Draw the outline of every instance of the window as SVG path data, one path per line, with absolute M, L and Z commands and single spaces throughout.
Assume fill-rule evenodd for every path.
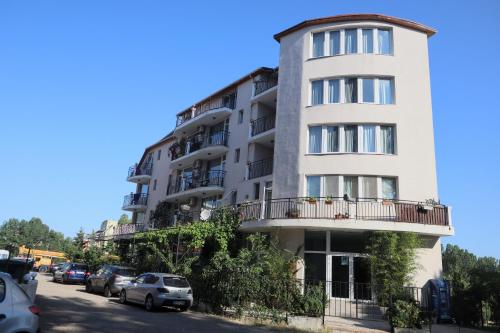
M 373 103 L 375 102 L 375 98 L 374 87 L 375 87 L 374 82 L 375 80 L 371 78 L 363 78 L 362 80 L 363 94 L 363 102 L 366 103 Z
M 243 121 L 244 114 L 244 110 L 239 110 L 238 113 L 238 124 L 241 124 Z
M 254 200 L 259 200 L 260 196 L 260 183 L 254 183 Z
M 344 195 L 347 195 L 349 199 L 357 198 L 358 196 L 358 177 L 354 176 L 344 176 Z
M 394 136 L 394 126 L 380 126 L 381 140 L 380 139 L 381 148 L 381 152 L 385 154 L 393 154 L 395 153 Z
M 308 176 L 307 179 L 307 196 L 310 197 L 320 197 L 321 195 L 321 177 L 319 176 Z
M 383 179 L 382 177 L 382 198 L 385 199 L 396 199 L 397 197 L 396 183 L 396 179 L 394 178 L 388 178 L 384 177 Z
M 323 196 L 328 197 L 328 196 L 335 197 L 340 197 L 339 192 L 339 176 L 324 176 L 324 191 Z
M 379 104 L 393 104 L 393 87 L 392 80 L 390 79 L 379 79 Z
M 348 54 L 357 53 L 357 29 L 346 29 L 345 32 L 345 53 Z
M 313 34 L 313 57 L 320 57 L 324 56 L 324 46 L 325 36 L 325 32 L 319 32 Z
M 357 87 L 357 78 L 347 78 L 343 81 L 345 81 L 345 103 L 357 103 L 357 94 L 358 96 Z
M 363 52 L 364 53 L 373 53 L 373 29 L 362 29 Z
M 331 103 L 340 103 L 340 80 L 338 79 L 334 79 L 327 81 L 329 82 L 328 93 L 328 102 Z
M 357 136 L 357 126 L 353 125 L 349 125 L 344 127 L 344 132 L 345 136 L 344 140 L 345 144 L 345 152 L 356 152 L 358 151 Z
M 161 158 L 161 149 L 157 151 L 157 160 L 160 160 Z
M 236 148 L 238 149 L 235 149 L 234 162 L 235 163 L 239 163 L 240 159 L 240 148 Z
M 313 126 L 309 128 L 309 153 L 321 153 L 322 147 L 322 126 Z
M 382 54 L 387 55 L 392 54 L 392 35 L 391 30 L 387 29 L 378 29 L 378 50 L 379 54 Z
M 372 152 L 372 153 L 376 152 L 376 127 L 373 125 L 363 125 L 363 152 Z
M 202 208 L 210 209 L 214 209 L 218 207 L 219 204 L 217 196 L 210 196 L 212 197 L 203 198 L 201 204 Z
M 154 179 L 153 186 L 153 191 L 156 191 L 157 183 L 157 179 Z
M 339 55 L 340 53 L 340 31 L 330 31 L 330 55 Z
M 310 231 L 306 230 L 304 236 L 304 250 L 307 251 L 326 251 L 326 232 L 324 231 Z
M 232 205 L 235 205 L 237 202 L 237 191 L 232 191 L 231 194 L 231 201 L 230 201 Z
M 372 199 L 377 198 L 377 177 L 369 176 L 363 176 L 362 179 L 362 197 L 365 198 Z
M 312 105 L 324 104 L 323 103 L 323 80 L 318 80 L 316 81 L 312 81 L 311 104 Z
M 337 126 L 327 126 L 326 138 L 327 148 L 327 152 L 338 152 L 339 150 L 339 131 Z

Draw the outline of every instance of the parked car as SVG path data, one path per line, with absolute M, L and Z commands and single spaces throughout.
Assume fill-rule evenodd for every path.
M 0 332 L 5 333 L 23 332 L 30 333 L 35 333 L 39 331 L 39 317 L 40 311 L 38 307 L 32 303 L 25 291 L 16 283 L 8 273 L 0 273 Z
M 49 273 L 53 274 L 58 270 L 59 270 L 64 266 L 65 262 L 61 262 L 63 263 L 53 264 L 51 264 L 49 268 Z
M 122 288 L 135 278 L 136 274 L 134 268 L 105 264 L 94 274 L 90 275 L 86 282 L 86 292 L 103 292 L 105 297 L 109 297 L 119 294 Z
M 90 274 L 88 266 L 86 264 L 76 263 L 65 263 L 62 268 L 56 271 L 53 275 L 53 282 L 70 283 L 80 283 L 84 284 L 87 278 Z
M 139 276 L 135 279 L 129 282 L 120 292 L 120 303 L 124 304 L 128 302 L 140 304 L 144 305 L 147 311 L 152 311 L 161 306 L 169 306 L 178 308 L 182 311 L 186 311 L 192 305 L 193 299 L 192 290 L 186 278 L 176 275 L 161 273 L 146 273 Z

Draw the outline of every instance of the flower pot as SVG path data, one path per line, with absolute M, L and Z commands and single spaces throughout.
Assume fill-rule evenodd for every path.
M 329 205 L 333 204 L 333 200 L 326 200 L 323 202 L 327 205 Z

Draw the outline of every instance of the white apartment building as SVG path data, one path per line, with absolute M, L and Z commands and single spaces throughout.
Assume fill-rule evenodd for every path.
M 125 197 L 123 210 L 132 211 L 134 224 L 118 233 L 125 234 L 149 228 L 168 227 L 151 225 L 150 215 L 160 201 L 168 202 L 173 212 L 170 224 L 207 218 L 216 205 L 239 204 L 242 222 L 241 230 L 247 232 L 267 232 L 276 236 L 282 247 L 294 251 L 300 248 L 299 278 L 359 283 L 372 282 L 367 260 L 363 252 L 368 232 L 379 230 L 419 233 L 426 242 L 418 252 L 419 271 L 414 278 L 415 286 L 423 286 L 429 279 L 439 277 L 442 271 L 440 237 L 454 235 L 450 208 L 439 203 L 436 174 L 428 51 L 428 40 L 436 31 L 421 24 L 389 16 L 369 14 L 335 16 L 305 21 L 275 35 L 280 45 L 279 68 L 260 68 L 178 113 L 175 129 L 159 142 L 147 148 L 138 164 L 131 168 L 127 180 L 137 184 L 136 191 Z M 350 295 L 335 295 L 331 297 L 346 297 Z

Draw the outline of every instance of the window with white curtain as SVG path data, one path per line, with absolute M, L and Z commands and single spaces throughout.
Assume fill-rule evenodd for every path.
M 357 53 L 357 29 L 346 29 L 345 32 L 345 52 L 346 54 L 350 54 Z
M 373 125 L 363 125 L 363 152 L 369 152 L 373 153 L 376 152 L 376 127 Z
M 313 34 L 313 57 L 321 57 L 325 55 L 324 50 L 325 32 L 319 32 Z
M 314 105 L 323 104 L 323 80 L 315 80 L 317 81 L 312 81 L 311 86 L 311 105 Z
M 395 178 L 383 177 L 381 182 L 382 184 L 382 198 L 385 199 L 396 199 L 397 197 L 396 179 Z
M 357 134 L 358 133 L 357 129 L 358 129 L 356 125 L 347 125 L 349 126 L 344 126 L 344 138 L 345 152 L 356 152 L 358 151 Z
M 328 88 L 328 102 L 331 103 L 340 103 L 340 79 L 332 79 L 328 81 L 329 85 Z
M 307 196 L 310 197 L 320 197 L 321 195 L 321 176 L 308 176 L 307 179 Z
M 324 189 L 322 195 L 322 196 L 327 197 L 327 196 L 336 197 L 340 197 L 339 190 L 339 176 L 324 176 Z
M 362 37 L 363 53 L 373 53 L 373 29 L 362 29 Z
M 384 154 L 394 154 L 395 152 L 395 143 L 394 126 L 380 126 L 380 137 L 381 152 Z
M 344 181 L 344 195 L 347 195 L 349 199 L 357 198 L 358 196 L 358 177 L 354 176 L 345 176 L 343 177 Z
M 358 98 L 357 97 L 358 93 L 357 84 L 357 78 L 346 78 L 344 79 L 345 83 L 345 103 L 357 103 Z
M 340 31 L 330 31 L 329 36 L 330 34 L 330 55 L 336 55 L 340 54 Z
M 309 153 L 321 153 L 322 147 L 322 126 L 313 126 L 309 127 Z
M 393 87 L 392 80 L 390 79 L 384 79 L 380 78 L 379 80 L 378 78 L 379 86 L 379 104 L 393 104 Z
M 381 54 L 387 55 L 392 54 L 392 35 L 391 30 L 387 29 L 378 29 L 378 53 Z
M 371 176 L 363 176 L 362 179 L 362 197 L 365 198 L 369 199 L 373 199 L 377 198 L 377 177 Z
M 339 150 L 339 131 L 338 126 L 327 126 L 326 134 L 327 152 L 338 152 Z
M 376 81 L 372 78 L 363 78 L 362 80 L 363 98 L 363 102 L 366 103 L 374 103 L 375 101 L 375 95 L 374 90 L 375 86 L 374 81 Z
M 345 194 L 350 199 L 362 198 L 367 199 L 397 199 L 397 178 L 393 177 L 385 177 L 369 175 L 312 175 L 306 177 L 306 196 L 313 197 L 343 197 Z

